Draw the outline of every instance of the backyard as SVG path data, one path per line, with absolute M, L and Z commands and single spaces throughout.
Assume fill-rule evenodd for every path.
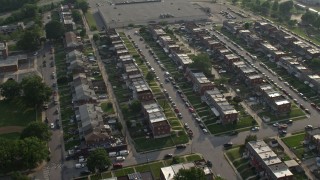
M 104 172 L 100 175 L 100 174 L 91 175 L 89 179 L 94 179 L 107 178 L 115 177 L 124 176 L 131 173 L 138 172 L 142 173 L 147 172 L 151 172 L 152 175 L 154 179 L 159 179 L 160 177 L 160 169 L 163 167 L 172 165 L 172 159 L 165 159 L 167 160 L 163 160 L 151 162 L 123 168 L 121 169 Z M 178 162 L 181 163 L 192 162 L 203 159 L 201 155 L 199 154 L 191 154 L 189 155 L 181 156 L 177 156 Z M 82 177 L 79 178 L 83 179 L 87 179 L 88 178 Z M 78 177 L 77 180 L 79 179 Z
M 282 140 L 288 147 L 299 159 L 308 158 L 314 157 L 316 154 L 308 149 L 308 148 L 303 145 L 302 142 L 303 142 L 305 137 L 305 132 L 299 134 L 295 134 L 291 136 L 282 138 Z

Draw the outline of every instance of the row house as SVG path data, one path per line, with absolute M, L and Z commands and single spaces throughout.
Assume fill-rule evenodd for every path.
M 116 50 L 116 53 L 117 57 L 128 55 L 130 55 L 130 51 L 129 53 L 128 49 L 125 48 L 125 49 Z
M 223 44 L 220 42 L 216 40 L 210 39 L 209 39 L 205 41 L 204 44 L 207 48 L 208 49 L 213 50 L 218 49 L 223 47 Z
M 264 141 L 260 140 L 256 141 L 251 141 L 246 144 L 246 153 L 250 160 L 250 164 L 255 168 L 260 176 L 270 180 L 291 180 L 293 179 L 293 175 L 286 164 L 283 162 L 281 160 L 277 155 Z
M 240 57 L 232 53 L 230 54 L 228 54 L 224 55 L 224 61 L 225 61 L 227 66 L 230 67 L 231 67 L 234 62 L 240 61 Z
M 255 30 L 259 32 L 261 35 L 266 36 L 275 37 L 275 33 L 278 29 L 275 25 L 265 22 L 256 21 L 254 25 Z
M 308 75 L 306 78 L 307 83 L 308 81 L 309 86 L 318 92 L 320 92 L 320 76 L 318 75 Z
M 196 24 L 193 22 L 190 22 L 186 23 L 186 30 L 190 33 L 194 35 L 197 39 L 201 37 L 206 35 L 207 34 L 205 29 L 204 29 L 200 27 Z
M 317 58 L 320 56 L 320 50 L 316 48 L 311 48 L 306 50 L 306 54 L 305 55 L 306 59 L 310 59 Z
M 139 69 L 135 63 L 131 63 L 129 64 L 124 64 L 124 72 L 127 76 L 132 75 L 139 74 L 141 73 Z
M 182 70 L 186 70 L 186 69 L 189 65 L 193 63 L 192 59 L 186 54 L 179 53 L 175 52 L 173 52 L 172 55 L 172 59 L 184 69 Z
M 245 76 L 245 83 L 250 86 L 253 86 L 261 84 L 264 82 L 264 78 L 263 75 L 262 75 L 258 73 L 253 74 L 255 73 L 248 75 Z
M 238 37 L 245 41 L 246 42 L 248 46 L 252 47 L 256 47 L 257 46 L 262 42 L 262 39 L 258 37 L 258 36 L 254 34 L 249 30 L 240 30 L 238 34 Z
M 65 38 L 65 48 L 69 51 L 75 50 L 76 49 L 80 51 L 82 51 L 84 46 L 83 45 L 82 40 L 81 42 L 81 37 L 77 36 L 74 32 L 66 32 L 64 36 Z
M 80 51 L 76 50 L 70 51 L 72 52 L 67 53 L 66 58 L 66 62 L 68 66 L 67 69 L 69 74 L 72 73 L 84 73 L 85 71 L 84 55 Z
M 25 29 L 25 26 L 23 22 L 19 22 L 16 24 L 12 24 L 1 26 L 0 27 L 0 33 L 3 34 L 10 34 L 16 31 L 23 30 Z
M 292 44 L 294 51 L 295 52 L 300 55 L 302 56 L 306 55 L 306 53 L 307 49 L 311 49 L 311 46 L 304 42 L 300 41 L 296 41 L 292 43 Z
M 226 20 L 224 21 L 223 22 L 223 28 L 224 28 L 228 31 L 233 34 L 237 34 L 239 31 L 244 29 L 243 25 L 233 21 Z
M 135 62 L 135 61 L 131 55 L 121 55 L 123 56 L 119 56 L 117 65 L 118 67 L 122 67 L 126 64 L 131 64 Z
M 296 58 L 292 58 L 288 56 L 283 56 L 285 57 L 281 57 L 279 61 L 278 60 L 277 65 L 285 69 L 288 73 L 293 75 L 300 79 L 300 80 L 304 80 L 308 75 L 312 74 L 311 70 L 302 65 L 298 62 Z
M 132 81 L 131 88 L 133 91 L 133 98 L 142 101 L 148 101 L 153 99 L 153 94 L 148 84 L 144 79 L 145 78 L 137 78 L 130 80 Z
M 273 46 L 269 43 L 267 42 L 262 42 L 264 43 L 260 43 L 259 50 L 263 52 L 264 54 L 269 55 L 267 54 L 271 54 L 279 49 L 277 49 L 277 48 Z
M 170 166 L 162 167 L 160 170 L 160 180 L 171 180 L 175 179 L 176 174 L 178 174 L 180 170 L 188 170 L 192 168 L 196 168 L 202 171 L 205 177 L 203 178 L 207 180 L 212 180 L 213 178 L 213 174 L 212 170 L 208 167 L 207 166 L 203 166 L 202 163 L 188 162 L 189 163 L 178 164 L 174 164 Z
M 101 107 L 99 107 L 93 104 L 84 104 L 74 108 L 76 109 L 75 113 L 78 124 L 79 130 L 79 134 L 81 139 L 84 139 L 85 143 L 89 146 L 92 144 L 99 144 L 108 143 L 110 139 L 111 129 L 106 126 L 105 125 L 103 121 L 102 114 L 103 113 Z
M 166 34 L 166 32 L 161 28 L 163 27 L 159 26 L 155 25 L 156 26 L 150 25 L 149 28 L 150 31 L 154 40 L 157 40 L 159 37 L 167 35 Z
M 147 118 L 149 127 L 153 135 L 153 138 L 159 138 L 166 137 L 171 135 L 171 127 L 163 111 L 163 110 L 155 100 L 151 100 L 153 101 L 147 101 L 142 103 L 144 116 Z
M 230 105 L 226 99 L 223 94 L 221 94 L 219 90 L 215 88 L 215 89 L 210 90 L 206 91 L 205 92 L 202 99 L 204 99 L 206 103 L 210 106 L 215 115 L 220 118 L 222 124 L 234 123 L 235 122 L 238 120 L 238 116 L 239 114 L 232 105 Z
M 172 40 L 173 39 L 169 36 L 165 35 L 164 36 L 160 36 L 159 39 L 159 43 L 163 48 L 165 52 L 170 53 L 175 52 L 180 50 L 180 46 L 176 44 L 176 42 Z
M 215 54 L 220 58 L 218 59 L 224 59 L 225 55 L 232 54 L 233 54 L 230 50 L 224 47 L 217 49 L 214 50 Z
M 78 74 L 74 74 L 73 77 L 72 88 L 73 86 L 72 93 L 72 102 L 78 105 L 88 103 L 96 103 L 97 101 L 97 97 L 94 90 L 91 82 L 88 78 L 84 73 L 80 73 Z
M 305 138 L 305 143 L 306 141 L 309 145 L 310 150 L 314 150 L 315 148 L 319 153 L 320 151 L 320 129 L 318 128 L 316 129 L 314 129 L 310 131 L 306 131 Z
M 5 42 L 0 42 L 0 59 L 6 59 L 9 55 L 9 51 L 8 44 Z
M 290 34 L 280 29 L 277 29 L 279 30 L 275 32 L 275 38 L 281 45 L 285 46 L 290 45 L 295 41 L 297 41 L 297 38 Z
M 200 72 L 200 71 L 188 68 L 187 69 L 186 71 L 187 77 L 190 81 L 191 79 L 191 81 L 193 85 L 193 91 L 198 93 L 202 95 L 203 95 L 205 91 L 214 89 L 214 83 L 209 80 L 203 73 L 204 72 Z
M 278 114 L 287 113 L 291 111 L 291 102 L 284 97 L 283 94 L 276 90 L 269 84 L 265 84 L 258 87 L 256 93 L 261 99 L 263 101 L 269 106 L 273 113 Z
M 287 54 L 285 52 L 277 50 L 278 51 L 275 51 L 271 52 L 270 56 L 271 55 L 270 59 L 271 57 L 271 60 L 275 61 L 279 61 L 281 57 L 287 56 Z

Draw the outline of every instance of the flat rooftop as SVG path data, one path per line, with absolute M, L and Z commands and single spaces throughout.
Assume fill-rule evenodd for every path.
M 152 2 L 129 4 L 115 5 L 106 1 L 101 4 L 98 9 L 103 20 L 107 27 L 111 27 L 111 28 L 127 26 L 129 24 L 146 24 L 153 21 L 155 22 L 159 22 L 164 20 L 167 21 L 175 22 L 179 20 L 184 20 L 188 21 L 204 19 L 209 19 L 203 10 L 202 12 L 200 5 L 193 4 L 188 1 L 180 0 L 166 0 L 159 2 Z M 174 16 L 171 18 L 160 18 L 160 14 L 168 14 Z

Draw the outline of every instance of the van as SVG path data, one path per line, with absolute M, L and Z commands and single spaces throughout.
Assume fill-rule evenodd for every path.
M 122 155 L 120 156 L 124 155 L 128 155 L 129 153 L 129 151 L 127 150 L 123 150 L 119 152 L 119 155 Z
M 109 157 L 116 157 L 117 156 L 117 152 L 110 152 L 109 155 Z

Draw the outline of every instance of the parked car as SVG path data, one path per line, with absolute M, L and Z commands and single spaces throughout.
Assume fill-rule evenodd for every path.
M 230 148 L 234 145 L 233 144 L 232 142 L 227 142 L 229 143 L 225 143 L 224 146 L 223 144 L 224 148 Z
M 178 149 L 182 149 L 186 148 L 186 145 L 184 144 L 178 144 L 180 145 L 176 145 L 177 150 Z
M 307 125 L 306 127 L 305 125 L 305 130 L 312 130 L 313 128 L 313 126 L 311 125 Z
M 163 157 L 166 158 L 172 158 L 173 156 L 173 154 L 167 154 Z
M 114 163 L 113 165 L 113 169 L 119 169 L 123 167 L 124 166 L 120 163 Z

